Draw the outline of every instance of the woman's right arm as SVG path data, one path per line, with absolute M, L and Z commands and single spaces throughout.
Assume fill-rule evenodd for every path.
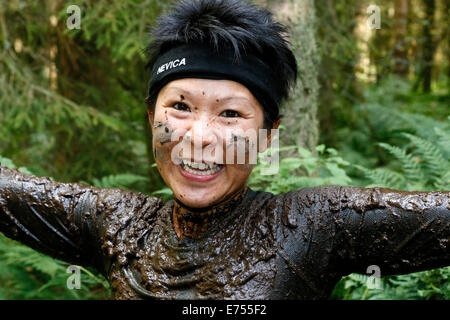
M 148 197 L 142 194 L 118 189 L 103 189 L 79 184 L 54 182 L 47 178 L 37 177 L 24 174 L 0 166 L 0 231 L 8 237 L 21 242 L 41 252 L 51 256 L 74 264 L 93 267 L 105 274 L 107 266 L 106 260 L 112 257 L 108 253 L 115 244 L 116 231 L 121 229 L 142 213 L 147 211 L 157 203 L 156 198 Z

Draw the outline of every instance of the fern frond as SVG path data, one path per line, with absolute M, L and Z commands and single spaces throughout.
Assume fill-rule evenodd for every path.
M 444 186 L 446 181 L 442 179 L 446 172 L 450 171 L 450 162 L 446 159 L 441 151 L 436 145 L 431 143 L 431 142 L 414 135 L 406 133 L 402 134 L 409 139 L 413 143 L 418 154 L 421 158 L 423 165 L 427 171 L 426 174 L 430 179 L 434 181 L 434 185 L 438 188 Z
M 437 144 L 444 153 L 447 159 L 450 155 L 450 130 L 443 130 L 439 128 L 434 128 L 434 131 L 438 138 L 436 142 Z
M 383 187 L 397 189 L 402 189 L 405 184 L 405 179 L 403 175 L 395 171 L 391 170 L 387 168 L 377 168 L 372 170 L 358 166 L 356 167 L 361 170 L 364 174 L 366 178 L 368 178 L 371 182 L 371 184 L 365 187 Z
M 94 185 L 101 188 L 120 188 L 125 189 L 132 188 L 136 183 L 143 182 L 147 182 L 149 178 L 138 175 L 132 174 L 119 174 L 115 175 L 111 175 L 104 177 L 100 179 L 93 179 Z
M 360 285 L 364 285 L 365 286 L 369 279 L 369 276 L 367 275 L 356 273 L 351 273 L 353 274 L 349 274 L 346 278 L 350 280 L 355 282 Z
M 390 152 L 396 159 L 400 161 L 404 170 L 406 181 L 407 179 L 407 185 L 411 188 L 417 188 L 424 179 L 423 173 L 418 162 L 412 154 L 408 154 L 405 150 L 396 146 L 393 146 L 386 143 L 379 143 L 378 145 Z

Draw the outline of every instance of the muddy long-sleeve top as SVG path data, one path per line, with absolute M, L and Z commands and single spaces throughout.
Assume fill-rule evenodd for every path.
M 109 279 L 115 299 L 162 298 L 167 299 L 326 299 L 341 277 L 353 272 L 365 273 L 369 265 L 378 265 L 382 275 L 407 273 L 450 265 L 450 217 L 449 192 L 406 192 L 380 188 L 366 188 L 335 186 L 307 188 L 279 195 L 247 189 L 230 210 L 216 210 L 206 234 L 198 239 L 186 237 L 178 238 L 172 224 L 174 201 L 164 202 L 158 198 L 119 189 L 103 189 L 77 184 L 59 183 L 0 167 L 0 232 L 44 253 L 75 264 L 94 267 Z

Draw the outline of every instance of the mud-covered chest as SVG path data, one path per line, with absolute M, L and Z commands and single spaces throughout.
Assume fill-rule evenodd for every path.
M 253 240 L 251 245 L 248 238 L 240 238 L 232 234 L 227 237 L 223 234 L 219 234 L 214 238 L 198 241 L 187 239 L 181 241 L 172 235 L 168 234 L 148 238 L 144 247 L 137 250 L 133 256 L 129 255 L 126 265 L 115 267 L 111 275 L 111 284 L 117 298 L 130 299 L 138 298 L 174 299 L 266 299 L 273 286 L 276 274 L 275 250 L 262 241 L 257 244 Z

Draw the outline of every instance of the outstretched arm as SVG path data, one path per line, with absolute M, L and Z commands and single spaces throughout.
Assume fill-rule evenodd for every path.
M 446 266 L 450 265 L 450 191 L 418 192 L 408 192 L 382 188 L 372 188 L 340 187 L 338 196 L 337 211 L 332 219 L 336 232 L 334 244 L 335 259 L 344 273 L 357 272 L 365 273 L 368 266 L 373 265 L 378 265 L 383 275 L 408 273 Z
M 79 184 L 53 182 L 49 179 L 22 174 L 17 171 L 0 167 L 0 232 L 11 238 L 19 241 L 39 251 L 65 261 L 80 265 L 91 266 L 105 274 L 107 266 L 107 259 L 111 258 L 111 248 L 115 243 L 115 239 L 119 234 L 119 230 L 133 219 L 159 203 L 156 198 L 148 197 L 142 194 L 116 189 L 102 189 Z
M 366 188 L 335 186 L 325 186 L 297 190 L 282 195 L 280 253 L 290 273 L 296 280 L 287 282 L 291 290 L 307 297 L 328 297 L 337 282 L 344 276 L 354 272 L 366 274 L 368 267 L 374 265 L 378 266 L 382 276 L 387 275 L 408 273 L 446 266 L 450 265 L 450 207 L 449 200 L 450 192 L 406 192 L 382 188 Z

